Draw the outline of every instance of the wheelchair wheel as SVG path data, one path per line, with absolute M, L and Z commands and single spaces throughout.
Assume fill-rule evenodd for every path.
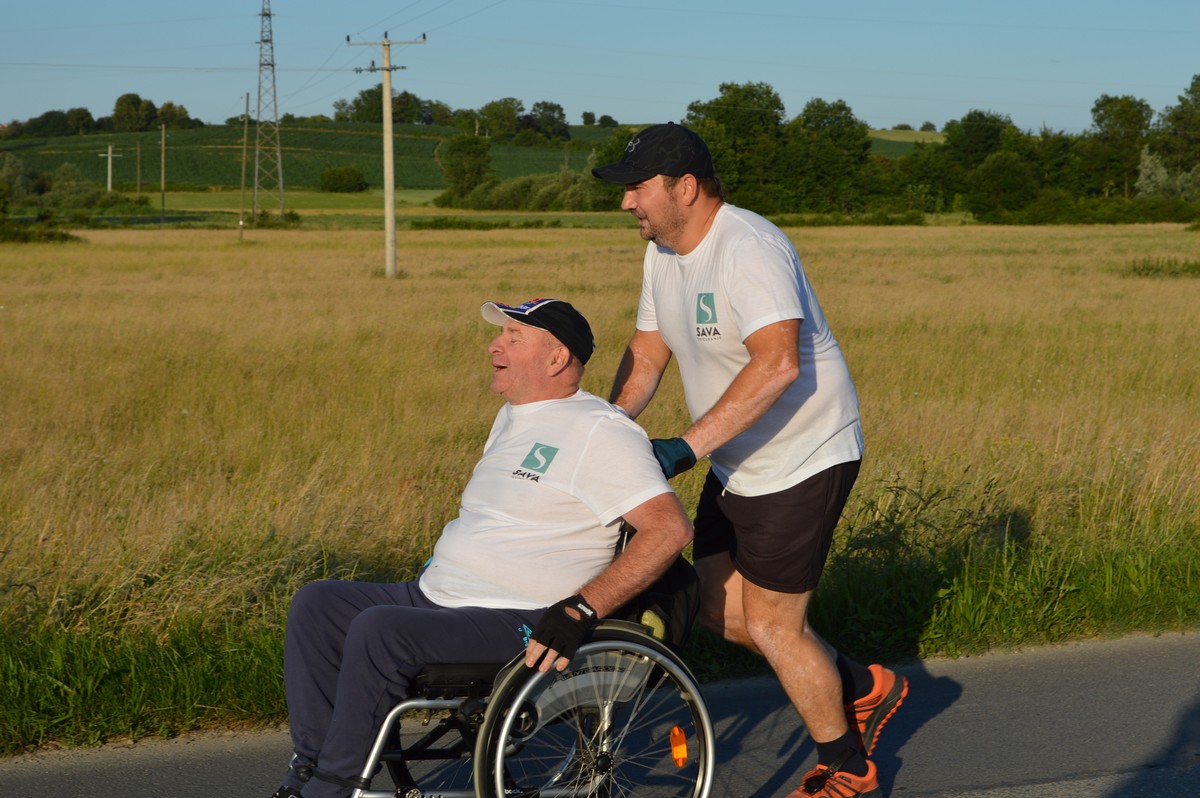
M 599 627 L 593 641 L 581 647 L 565 671 L 544 673 L 528 670 L 521 661 L 509 667 L 496 682 L 477 741 L 474 760 L 474 781 L 480 798 L 571 797 L 706 798 L 712 781 L 715 736 L 695 678 L 670 650 L 632 624 L 606 622 Z

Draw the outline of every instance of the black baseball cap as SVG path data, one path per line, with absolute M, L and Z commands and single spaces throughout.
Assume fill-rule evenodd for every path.
M 608 182 L 622 184 L 639 183 L 660 174 L 675 177 L 691 174 L 698 178 L 715 177 L 711 154 L 705 142 L 698 134 L 679 124 L 669 122 L 649 127 L 636 134 L 629 142 L 622 157 L 618 162 L 594 168 L 592 172 L 595 177 Z
M 582 314 L 566 301 L 548 298 L 536 298 L 515 307 L 498 302 L 486 302 L 481 307 L 483 318 L 492 324 L 503 325 L 510 319 L 526 325 L 545 330 L 551 334 L 585 365 L 596 348 L 590 326 Z

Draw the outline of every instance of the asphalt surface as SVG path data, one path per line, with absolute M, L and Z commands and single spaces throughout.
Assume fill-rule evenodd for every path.
M 873 758 L 880 770 L 884 795 L 899 798 L 1133 798 L 1156 796 L 1200 797 L 1200 634 L 1140 636 L 952 660 L 935 660 L 897 669 L 911 680 L 909 698 L 884 731 Z M 108 745 L 98 749 L 43 752 L 0 760 L 0 798 L 267 798 L 277 786 L 291 748 L 283 729 L 251 733 L 204 734 L 172 740 Z M 774 798 L 790 792 L 815 760 L 815 750 L 776 683 L 756 679 L 706 685 L 705 696 L 717 730 L 718 760 L 713 797 Z

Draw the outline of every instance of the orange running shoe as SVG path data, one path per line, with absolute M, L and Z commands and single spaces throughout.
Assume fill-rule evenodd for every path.
M 787 798 L 881 798 L 882 794 L 878 783 L 876 766 L 871 762 L 867 761 L 868 772 L 864 777 L 836 770 L 824 765 L 819 765 L 807 774 L 802 784 Z
M 904 676 L 900 676 L 878 664 L 871 664 L 869 669 L 874 678 L 874 688 L 870 694 L 845 707 L 848 723 L 851 729 L 857 729 L 860 738 L 864 758 L 870 756 L 877 742 L 883 727 L 900 706 L 908 692 L 908 681 Z

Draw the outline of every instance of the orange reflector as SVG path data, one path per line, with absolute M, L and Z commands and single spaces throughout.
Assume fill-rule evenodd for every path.
M 680 726 L 674 725 L 670 731 L 670 740 L 672 757 L 677 767 L 682 767 L 687 763 L 688 757 L 688 747 L 686 734 Z

